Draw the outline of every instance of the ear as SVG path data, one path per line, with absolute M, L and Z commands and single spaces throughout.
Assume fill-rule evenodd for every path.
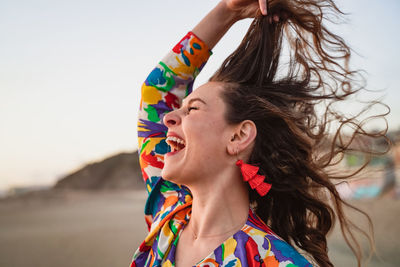
M 244 121 L 243 121 L 235 127 L 234 127 L 230 141 L 228 142 L 227 149 L 228 154 L 233 156 L 242 152 L 250 150 L 255 139 L 257 134 L 257 130 L 256 126 L 254 122 L 250 120 L 246 120 Z

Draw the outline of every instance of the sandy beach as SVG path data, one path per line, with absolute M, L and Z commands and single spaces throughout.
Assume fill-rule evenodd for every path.
M 35 266 L 46 267 L 54 266 L 61 267 L 73 266 L 86 267 L 92 266 L 101 267 L 119 266 L 124 267 L 129 266 L 132 255 L 145 236 L 147 231 L 143 217 L 143 211 L 146 194 L 142 191 L 120 191 L 98 192 L 72 191 L 50 191 L 45 193 L 32 194 L 22 197 L 0 201 L 0 266 L 15 267 Z M 376 245 L 380 258 L 375 256 L 367 266 L 380 266 L 391 267 L 400 266 L 400 243 L 399 238 L 400 222 L 400 200 L 394 200 L 390 198 L 358 201 L 352 203 L 368 212 L 375 223 Z M 354 258 L 347 248 L 337 228 L 330 236 L 329 243 L 330 255 L 336 266 L 344 267 L 356 266 Z
M 74 266 L 78 267 L 129 266 L 132 255 L 146 234 L 147 229 L 142 215 L 145 198 L 145 193 L 141 191 L 130 191 L 93 193 L 91 192 L 68 192 L 50 193 L 43 196 L 32 196 L 25 198 L 0 202 L 0 266 L 15 267 L 31 266 L 44 267 L 56 266 L 61 267 Z

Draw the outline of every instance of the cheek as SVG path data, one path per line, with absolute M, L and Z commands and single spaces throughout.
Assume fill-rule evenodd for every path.
M 212 155 L 216 155 L 221 156 L 226 149 L 225 144 L 226 133 L 227 127 L 224 121 L 213 119 L 215 118 L 210 118 L 205 120 L 195 120 L 189 125 L 188 123 L 188 139 L 195 149 L 197 154 L 205 156 L 211 156 L 206 154 L 212 153 Z

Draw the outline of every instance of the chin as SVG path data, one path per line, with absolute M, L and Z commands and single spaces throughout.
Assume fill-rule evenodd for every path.
M 178 180 L 177 178 L 179 177 L 178 173 L 174 170 L 165 165 L 163 169 L 162 170 L 161 175 L 163 179 L 171 182 L 178 183 L 179 178 Z
M 162 178 L 165 180 L 173 182 L 171 181 L 173 180 L 171 175 L 166 171 L 165 172 L 165 168 L 164 168 L 161 173 Z
M 182 169 L 178 168 L 177 169 L 174 165 L 172 168 L 168 168 L 168 166 L 164 166 L 164 167 L 161 173 L 162 178 L 167 181 L 180 185 L 183 185 L 188 186 L 189 183 L 190 185 L 190 180 L 189 180 L 186 178 L 192 179 L 193 177 L 194 176 L 187 173 L 185 174 Z

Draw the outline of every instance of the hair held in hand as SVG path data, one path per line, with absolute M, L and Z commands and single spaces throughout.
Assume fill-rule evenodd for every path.
M 385 114 L 360 119 L 376 102 L 371 102 L 357 115 L 347 116 L 336 109 L 338 103 L 344 102 L 365 89 L 364 81 L 361 72 L 349 69 L 351 50 L 341 37 L 333 33 L 325 26 L 327 22 L 339 19 L 343 14 L 333 1 L 303 0 L 275 0 L 269 2 L 268 16 L 259 15 L 255 18 L 241 44 L 224 62 L 210 80 L 224 83 L 225 89 L 223 95 L 228 108 L 226 118 L 229 123 L 237 123 L 248 119 L 254 121 L 257 127 L 256 141 L 249 163 L 257 165 L 266 177 L 266 181 L 272 184 L 272 190 L 264 197 L 260 197 L 254 190 L 249 190 L 251 202 L 255 205 L 256 213 L 280 236 L 288 242 L 307 252 L 318 266 L 333 266 L 328 256 L 326 237 L 337 219 L 347 243 L 357 257 L 358 265 L 361 266 L 361 250 L 354 233 L 359 232 L 367 236 L 373 250 L 373 237 L 345 217 L 344 210 L 345 206 L 366 216 L 372 233 L 372 223 L 367 214 L 350 205 L 340 197 L 335 184 L 350 178 L 368 164 L 368 160 L 354 173 L 340 175 L 332 170 L 340 163 L 345 152 L 357 150 L 368 156 L 385 153 L 385 151 L 374 151 L 367 145 L 378 139 L 385 139 L 386 130 L 370 132 L 366 129 L 366 123 L 372 118 L 384 118 Z M 270 21 L 273 15 L 279 16 L 279 22 Z

